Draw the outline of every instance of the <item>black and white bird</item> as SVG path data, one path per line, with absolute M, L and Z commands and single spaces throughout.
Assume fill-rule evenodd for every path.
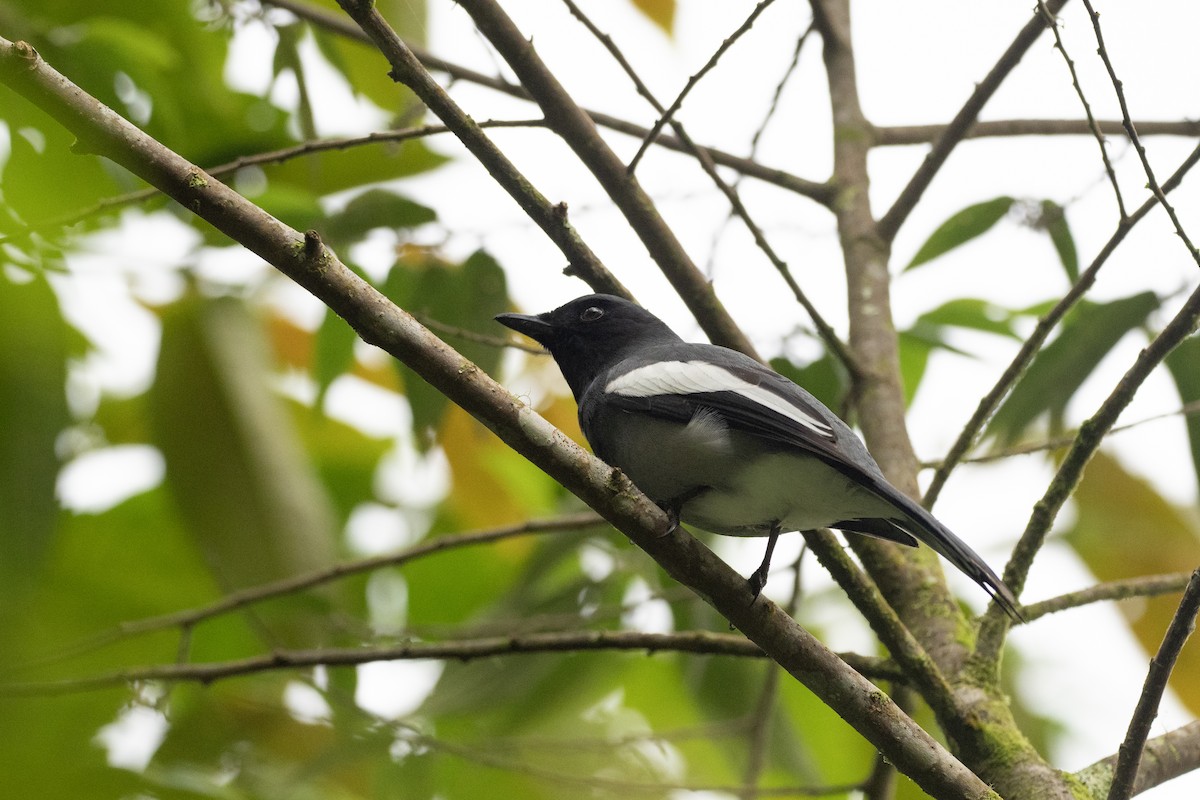
M 577 401 L 581 429 L 598 457 L 621 470 L 672 518 L 718 534 L 769 537 L 764 561 L 748 580 L 756 597 L 765 583 L 776 539 L 781 532 L 829 528 L 861 533 L 910 546 L 924 542 L 983 587 L 1010 616 L 1019 617 L 1016 597 L 980 556 L 918 504 L 890 484 L 855 433 L 806 390 L 740 352 L 709 344 L 687 343 L 650 312 L 617 296 L 597 294 L 578 298 L 552 311 L 537 315 L 500 314 L 496 320 L 546 346 L 560 368 Z

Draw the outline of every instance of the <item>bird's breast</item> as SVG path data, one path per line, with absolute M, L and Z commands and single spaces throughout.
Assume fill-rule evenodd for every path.
M 824 527 L 845 519 L 893 516 L 894 509 L 824 462 L 795 448 L 777 448 L 750 434 L 732 429 L 715 411 L 701 411 L 685 424 L 620 410 L 606 416 L 601 435 L 591 439 L 598 456 L 622 471 L 655 502 L 666 505 L 683 500 L 679 510 L 682 521 L 715 533 L 749 536 L 766 535 L 777 521 L 784 530 L 802 530 Z

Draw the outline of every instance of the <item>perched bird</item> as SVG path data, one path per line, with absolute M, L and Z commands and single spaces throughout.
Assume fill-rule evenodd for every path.
M 718 346 L 685 342 L 658 318 L 632 302 L 609 294 L 583 296 L 542 315 L 500 314 L 496 321 L 543 344 L 557 362 L 577 401 L 581 429 L 598 457 L 621 470 L 672 518 L 718 534 L 769 537 L 764 561 L 748 580 L 756 598 L 766 581 L 772 552 L 780 532 L 830 527 L 863 534 L 914 547 L 922 540 L 985 589 L 1009 615 L 1019 618 L 1016 597 L 980 556 L 918 504 L 890 484 L 855 433 L 806 390 L 742 353 Z

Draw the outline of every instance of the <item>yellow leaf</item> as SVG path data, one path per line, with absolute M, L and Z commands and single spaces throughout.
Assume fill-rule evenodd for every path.
M 673 25 L 676 9 L 675 0 L 632 0 L 633 5 L 645 16 L 661 28 L 669 36 L 673 34 Z
M 1091 461 L 1074 496 L 1078 510 L 1078 521 L 1065 537 L 1100 581 L 1106 581 L 1193 570 L 1200 562 L 1200 533 L 1193 518 L 1168 502 L 1146 481 L 1129 473 L 1111 456 L 1099 453 Z M 1130 626 L 1148 654 L 1156 652 L 1180 599 L 1177 594 L 1123 604 L 1122 608 L 1130 619 Z M 1200 713 L 1200 649 L 1194 646 L 1183 649 L 1171 679 L 1171 686 L 1191 711 Z

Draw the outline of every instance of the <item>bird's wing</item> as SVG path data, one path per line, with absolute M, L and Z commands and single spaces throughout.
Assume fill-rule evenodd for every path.
M 699 351 L 675 350 L 670 360 L 638 359 L 643 363 L 625 363 L 601 378 L 606 403 L 612 408 L 685 423 L 702 411 L 715 411 L 730 428 L 750 434 L 779 445 L 798 448 L 830 462 L 845 462 L 849 454 L 841 452 L 840 446 L 849 436 L 843 425 L 813 397 L 790 381 L 739 354 L 710 346 L 698 345 Z

